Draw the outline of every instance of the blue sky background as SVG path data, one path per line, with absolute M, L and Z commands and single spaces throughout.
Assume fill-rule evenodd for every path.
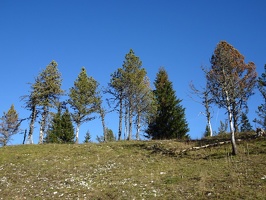
M 258 74 L 261 75 L 266 60 L 266 11 L 266 1 L 262 0 L 182 0 L 137 0 L 133 1 L 123 0 L 23 0 L 0 0 L 0 84 L 1 88 L 0 105 L 0 114 L 8 110 L 13 102 L 21 118 L 29 117 L 30 112 L 24 109 L 20 97 L 29 93 L 29 82 L 34 82 L 34 78 L 54 59 L 57 63 L 63 79 L 62 89 L 67 91 L 72 86 L 80 71 L 82 66 L 86 68 L 88 75 L 94 77 L 104 88 L 110 80 L 110 74 L 122 65 L 125 56 L 131 47 L 141 59 L 151 81 L 153 82 L 160 66 L 164 66 L 169 75 L 178 98 L 183 99 L 182 104 L 186 109 L 186 115 L 192 138 L 201 138 L 205 129 L 206 123 L 205 116 L 199 114 L 205 109 L 189 97 L 189 84 L 191 80 L 197 87 L 204 86 L 205 81 L 201 66 L 210 67 L 209 61 L 214 50 L 219 41 L 225 40 L 239 50 L 245 57 L 246 62 L 252 61 L 256 64 Z M 81 126 L 80 141 L 84 140 L 85 132 L 89 130 L 95 142 L 96 135 L 102 135 L 101 120 L 97 119 Z M 248 115 L 251 122 L 256 116 L 255 111 L 262 100 L 261 95 L 257 92 L 249 101 L 250 110 Z M 216 131 L 220 121 L 225 119 L 225 110 L 213 108 L 212 128 Z M 108 127 L 117 133 L 118 127 L 118 116 L 114 113 L 107 115 L 106 122 Z M 23 139 L 23 135 L 15 135 L 10 144 L 21 144 Z M 34 142 L 38 143 L 39 126 L 36 122 L 34 134 Z M 24 121 L 21 128 L 28 128 L 28 121 Z

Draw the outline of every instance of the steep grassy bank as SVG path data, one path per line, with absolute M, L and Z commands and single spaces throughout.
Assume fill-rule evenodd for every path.
M 149 141 L 119 142 L 100 144 L 62 145 L 36 145 L 8 146 L 0 149 L 0 199 L 118 199 L 243 199 L 265 199 L 266 193 L 266 139 L 257 139 L 238 143 L 239 155 L 235 157 L 230 156 L 231 144 L 193 151 L 188 151 L 182 154 L 178 152 L 197 144 L 191 143 L 187 144 L 174 141 Z

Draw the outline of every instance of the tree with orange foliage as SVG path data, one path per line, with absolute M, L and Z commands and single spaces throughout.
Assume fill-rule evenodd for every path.
M 230 127 L 232 147 L 232 154 L 236 156 L 237 152 L 235 138 L 235 133 L 237 130 L 237 121 L 240 115 L 243 108 L 247 106 L 247 102 L 250 96 L 254 94 L 253 91 L 256 81 L 257 76 L 255 64 L 253 62 L 245 63 L 244 60 L 244 56 L 236 49 L 225 41 L 218 42 L 218 44 L 211 59 L 211 67 L 210 71 L 206 72 L 206 76 L 208 83 L 208 85 L 215 103 L 220 107 L 226 109 L 228 114 L 228 119 Z

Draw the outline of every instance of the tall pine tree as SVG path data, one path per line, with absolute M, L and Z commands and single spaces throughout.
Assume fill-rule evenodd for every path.
M 125 57 L 125 60 L 123 64 L 122 73 L 122 78 L 124 86 L 125 104 L 125 112 L 127 116 L 126 117 L 128 120 L 128 130 L 127 139 L 130 140 L 132 139 L 132 134 L 133 120 L 137 106 L 138 103 L 140 106 L 139 98 L 138 98 L 141 92 L 141 88 L 143 84 L 143 81 L 146 75 L 146 71 L 145 69 L 140 66 L 142 66 L 142 62 L 139 57 L 135 55 L 134 51 L 131 48 L 129 52 Z M 124 125 L 127 126 L 127 121 Z
M 188 124 L 185 118 L 185 110 L 180 103 L 181 103 L 181 100 L 177 98 L 173 89 L 172 82 L 169 81 L 167 73 L 165 69 L 160 68 L 158 73 L 154 84 L 156 89 L 154 91 L 155 99 L 157 106 L 157 111 L 149 124 L 148 128 L 146 132 L 151 139 L 176 139 L 176 138 L 180 139 L 189 137 L 188 132 L 189 131 Z
M 61 76 L 59 72 L 57 67 L 57 63 L 53 60 L 38 76 L 35 80 L 35 82 L 32 86 L 32 91 L 30 96 L 29 105 L 27 106 L 32 106 L 31 110 L 35 112 L 36 112 L 36 106 L 40 107 L 41 116 L 40 125 L 39 144 L 42 144 L 47 124 L 47 119 L 49 115 L 49 112 L 50 108 L 55 107 L 56 102 L 58 102 L 59 98 L 64 92 L 61 88 L 62 81 Z M 32 114 L 32 118 L 33 122 L 32 121 L 31 126 L 34 124 L 34 120 L 36 119 L 36 115 Z
M 93 113 L 97 112 L 98 107 L 99 103 L 99 98 L 97 95 L 97 90 L 98 84 L 96 80 L 92 77 L 87 76 L 86 68 L 82 67 L 81 71 L 72 88 L 70 88 L 69 97 L 68 103 L 69 103 L 71 107 L 74 111 L 74 113 L 72 113 L 72 118 L 73 120 L 76 124 L 76 134 L 75 132 L 76 141 L 74 142 L 78 143 L 79 141 L 79 129 L 82 123 L 90 121 L 96 118 L 94 117 L 89 116 Z
M 131 48 L 126 55 L 123 64 L 122 68 L 117 69 L 111 76 L 109 86 L 106 92 L 112 95 L 108 100 L 109 105 L 114 104 L 114 110 L 117 110 L 119 114 L 119 121 L 118 140 L 121 140 L 122 134 L 122 127 L 123 115 L 124 117 L 125 139 L 132 140 L 132 135 L 133 124 L 135 120 L 137 129 L 136 134 L 136 140 L 140 139 L 140 135 L 141 127 L 143 119 L 147 112 L 151 110 L 152 96 L 151 94 L 152 92 L 149 86 L 149 81 L 146 70 L 142 66 L 142 62 L 139 57 L 135 55 L 134 51 Z

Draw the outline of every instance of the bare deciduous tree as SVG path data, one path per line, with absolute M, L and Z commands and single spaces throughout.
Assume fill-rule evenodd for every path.
M 201 90 L 199 90 L 195 87 L 193 83 L 191 81 L 190 86 L 191 92 L 192 94 L 197 96 L 200 100 L 195 100 L 192 96 L 191 98 L 197 102 L 204 106 L 205 110 L 205 112 L 203 113 L 206 117 L 207 118 L 207 122 L 208 132 L 209 132 L 211 137 L 213 136 L 213 133 L 211 123 L 211 110 L 210 112 L 212 101 L 213 101 L 210 96 L 210 91 L 208 86 L 206 83 L 206 87 Z

